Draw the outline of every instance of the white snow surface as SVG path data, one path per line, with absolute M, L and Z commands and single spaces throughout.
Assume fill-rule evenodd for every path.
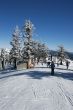
M 50 68 L 46 68 L 44 63 L 44 65 L 39 68 L 41 66 L 36 65 L 36 68 L 32 69 L 16 71 L 10 71 L 12 70 L 4 71 L 0 71 L 0 110 L 73 110 L 73 70 L 59 69 L 60 68 L 55 69 L 55 75 L 53 76 L 50 75 Z M 45 68 L 42 68 L 43 66 Z M 40 63 L 39 65 L 41 65 Z

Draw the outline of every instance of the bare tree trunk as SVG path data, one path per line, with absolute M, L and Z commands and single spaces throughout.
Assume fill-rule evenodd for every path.
M 29 69 L 31 64 L 31 59 L 29 57 L 27 65 L 27 69 Z

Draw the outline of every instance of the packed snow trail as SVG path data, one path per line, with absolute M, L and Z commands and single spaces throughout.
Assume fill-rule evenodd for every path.
M 50 68 L 35 68 L 33 69 L 26 70 L 20 71 L 16 71 L 8 73 L 2 74 L 0 72 L 0 110 L 73 110 L 73 71 L 62 70 L 56 69 L 55 72 L 55 76 L 51 76 L 50 73 Z M 70 76 L 71 74 L 71 78 Z

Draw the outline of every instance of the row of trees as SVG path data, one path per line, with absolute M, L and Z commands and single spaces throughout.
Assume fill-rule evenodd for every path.
M 48 48 L 45 44 L 38 42 L 32 39 L 33 32 L 34 28 L 34 26 L 30 20 L 26 20 L 26 21 L 23 27 L 23 32 L 21 29 L 21 32 L 19 28 L 17 25 L 12 35 L 12 41 L 10 43 L 12 47 L 9 53 L 10 54 L 6 54 L 5 50 L 3 48 L 1 51 L 1 56 L 0 56 L 2 63 L 2 67 L 4 70 L 5 66 L 4 66 L 6 61 L 10 62 L 9 63 L 13 62 L 14 68 L 17 68 L 17 63 L 20 61 L 27 62 L 28 67 L 29 65 L 29 63 L 30 59 L 35 61 L 36 57 L 37 58 L 39 62 L 40 58 L 44 59 L 43 60 L 47 57 L 49 56 L 50 52 Z M 66 59 L 65 58 L 68 56 L 65 54 L 65 50 L 63 46 L 60 46 L 58 52 L 57 56 L 60 62 L 61 65 L 62 63 L 62 61 Z M 22 44 L 23 42 L 23 46 Z M 24 40 L 21 40 L 22 39 Z
M 3 48 L 2 47 L 0 54 L 0 64 L 3 69 L 5 69 L 5 66 L 6 62 L 9 62 L 9 53 L 6 51 L 8 50 L 6 50 Z
M 10 60 L 13 60 L 14 64 L 14 68 L 17 68 L 17 63 L 19 59 L 23 61 L 28 63 L 27 65 L 29 66 L 29 62 L 30 58 L 32 61 L 34 59 L 35 61 L 35 58 L 38 58 L 39 61 L 40 58 L 44 58 L 43 59 L 47 57 L 48 57 L 49 51 L 48 47 L 46 45 L 39 42 L 33 40 L 32 37 L 33 32 L 34 28 L 34 26 L 30 20 L 26 20 L 25 24 L 24 24 L 22 36 L 20 34 L 21 33 L 17 25 L 12 35 L 12 40 L 10 44 L 12 45 L 12 49 L 10 51 Z M 21 47 L 21 41 L 20 43 L 21 39 L 22 38 L 23 38 L 23 47 Z M 19 37 L 21 36 L 21 38 Z

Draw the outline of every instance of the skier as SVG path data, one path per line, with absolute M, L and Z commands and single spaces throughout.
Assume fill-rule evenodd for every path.
M 69 63 L 70 62 L 66 61 L 66 66 L 68 70 L 69 64 Z
M 57 62 L 57 67 L 59 67 L 59 62 Z
M 51 55 L 51 62 L 52 60 L 52 53 Z
M 49 57 L 46 61 L 47 65 L 47 67 L 50 67 L 50 62 Z
M 51 63 L 51 75 L 54 75 L 54 71 L 55 65 L 53 61 Z
M 47 62 L 47 68 L 49 66 L 50 68 L 50 61 Z

